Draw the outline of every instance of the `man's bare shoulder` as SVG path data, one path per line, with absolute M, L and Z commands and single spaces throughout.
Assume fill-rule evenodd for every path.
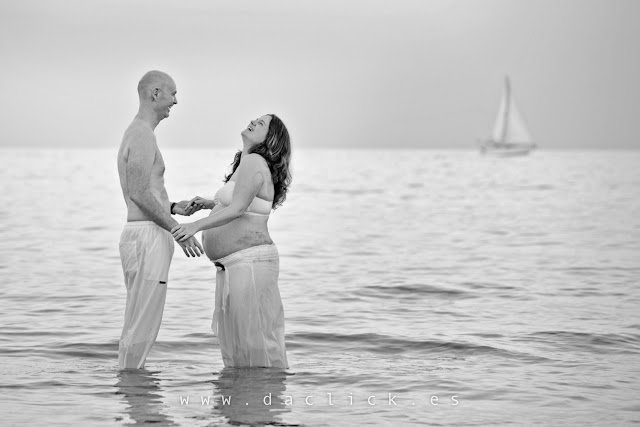
M 148 143 L 156 143 L 156 138 L 154 132 L 148 124 L 140 120 L 134 120 L 129 126 L 125 132 L 123 142 L 134 143 L 139 142 L 143 144 Z
M 120 151 L 122 155 L 126 160 L 131 152 L 139 152 L 146 153 L 155 152 L 157 149 L 156 138 L 152 129 L 145 123 L 139 120 L 134 120 L 126 130 L 124 134 Z

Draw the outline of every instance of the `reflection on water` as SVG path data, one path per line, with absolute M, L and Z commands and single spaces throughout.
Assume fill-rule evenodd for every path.
M 165 413 L 167 409 L 166 405 L 162 402 L 162 393 L 159 383 L 159 379 L 154 376 L 154 372 L 143 370 L 127 370 L 118 372 L 117 392 L 115 394 L 123 396 L 127 405 L 126 412 L 133 422 L 132 424 L 152 423 L 158 425 L 164 425 L 172 426 L 177 425 Z
M 228 422 L 233 425 L 241 424 L 246 425 L 264 425 L 273 424 L 284 425 L 278 422 L 278 416 L 291 410 L 285 403 L 284 395 L 286 390 L 285 382 L 288 375 L 293 375 L 279 368 L 223 368 L 218 377 L 212 381 L 215 386 L 213 392 L 215 399 L 214 409 L 216 416 L 221 415 L 227 418 Z

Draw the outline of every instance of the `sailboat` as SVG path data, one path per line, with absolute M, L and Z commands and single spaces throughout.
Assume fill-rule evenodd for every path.
M 501 156 L 519 156 L 526 155 L 536 147 L 536 145 L 515 103 L 511 88 L 509 77 L 506 75 L 504 90 L 492 134 L 491 138 L 479 141 L 480 150 L 482 154 Z

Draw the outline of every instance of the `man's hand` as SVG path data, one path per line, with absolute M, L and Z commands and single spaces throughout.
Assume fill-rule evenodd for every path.
M 185 216 L 189 216 L 203 208 L 200 204 L 193 204 L 192 201 L 185 200 L 178 202 L 174 205 L 173 209 L 173 213 Z
M 199 231 L 195 223 L 189 223 L 185 224 L 179 224 L 175 226 L 170 230 L 175 240 L 179 243 L 186 241 Z
M 187 257 L 196 256 L 200 257 L 200 254 L 204 254 L 204 251 L 197 239 L 195 237 L 191 237 L 185 241 L 181 241 L 177 243 L 182 247 L 184 252 Z
M 199 209 L 211 209 L 215 206 L 215 202 L 213 200 L 205 199 L 199 196 L 195 196 L 191 201 L 189 201 L 187 206 L 192 206 L 194 205 L 199 206 Z

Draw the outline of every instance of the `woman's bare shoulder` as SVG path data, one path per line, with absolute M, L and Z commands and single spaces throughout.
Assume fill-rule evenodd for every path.
M 261 182 L 264 183 L 271 182 L 272 179 L 270 170 L 267 161 L 260 155 L 256 153 L 244 155 L 239 166 L 240 175 L 245 176 L 252 176 L 254 177 L 261 176 Z
M 242 166 L 243 164 L 245 168 L 249 168 L 257 170 L 269 170 L 267 162 L 262 156 L 256 153 L 252 153 L 244 156 L 243 157 L 240 164 Z

